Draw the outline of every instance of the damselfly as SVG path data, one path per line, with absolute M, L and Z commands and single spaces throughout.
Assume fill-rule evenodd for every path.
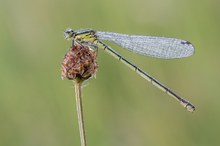
M 129 50 L 135 53 L 138 53 L 142 55 L 153 57 L 167 59 L 181 58 L 191 56 L 194 52 L 194 47 L 190 42 L 183 40 L 175 38 L 160 37 L 152 36 L 132 35 L 122 34 L 111 32 L 105 32 L 97 31 L 89 29 L 83 30 L 79 30 L 75 31 L 69 28 L 64 31 L 64 35 L 65 39 L 73 41 L 72 46 L 77 45 L 89 48 L 95 51 L 100 48 L 104 50 L 129 67 L 146 80 L 175 99 L 180 102 L 182 106 L 190 112 L 195 111 L 195 107 L 190 102 L 179 96 L 154 78 L 132 63 L 126 59 L 107 45 L 100 40 L 105 40 L 113 42 L 124 48 Z

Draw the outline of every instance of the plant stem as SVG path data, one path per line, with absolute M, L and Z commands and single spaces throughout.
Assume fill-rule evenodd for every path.
M 86 146 L 86 141 L 85 130 L 84 123 L 83 112 L 82 97 L 82 81 L 78 80 L 77 80 L 75 82 L 75 87 L 76 101 L 77 111 L 78 121 L 80 136 L 81 146 Z

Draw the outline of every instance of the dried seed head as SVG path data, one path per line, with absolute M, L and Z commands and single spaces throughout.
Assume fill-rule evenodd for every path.
M 61 75 L 62 79 L 65 77 L 69 79 L 70 80 L 77 80 L 82 81 L 86 80 L 95 75 L 98 67 L 97 61 L 96 60 L 97 56 L 97 52 L 94 50 L 88 47 L 82 46 L 75 44 L 74 45 L 74 46 L 70 48 L 70 49 L 66 54 L 63 61 L 61 68 Z

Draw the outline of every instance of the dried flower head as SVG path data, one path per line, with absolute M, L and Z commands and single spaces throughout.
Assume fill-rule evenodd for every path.
M 97 51 L 90 48 L 86 46 L 82 46 L 80 45 L 74 44 L 66 54 L 63 61 L 61 68 L 61 75 L 62 79 L 65 77 L 69 79 L 70 80 L 77 80 L 82 81 L 86 80 L 95 75 L 98 67 L 97 60 L 96 62 L 97 55 Z

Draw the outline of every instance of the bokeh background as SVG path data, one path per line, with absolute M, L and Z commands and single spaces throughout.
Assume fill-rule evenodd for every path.
M 0 0 L 0 134 L 0 146 L 80 146 L 73 83 L 67 80 L 60 80 L 60 66 L 64 55 L 72 43 L 63 39 L 63 32 L 68 26 L 74 29 L 91 28 L 96 30 L 109 31 L 124 33 L 176 37 L 191 41 L 196 48 L 196 54 L 190 57 L 182 59 L 166 60 L 145 57 L 140 55 L 134 54 L 108 42 L 109 45 L 170 88 L 196 105 L 197 110 L 193 114 L 186 111 L 174 100 L 144 80 L 118 61 L 103 51 L 99 49 L 99 67 L 96 79 L 92 79 L 84 84 L 83 97 L 87 140 L 89 146 L 142 146 L 146 145 L 153 146 L 219 146 L 220 140 L 220 101 L 219 94 L 220 50 L 219 46 L 220 22 L 220 1 L 215 0 L 107 0 L 34 0 Z

